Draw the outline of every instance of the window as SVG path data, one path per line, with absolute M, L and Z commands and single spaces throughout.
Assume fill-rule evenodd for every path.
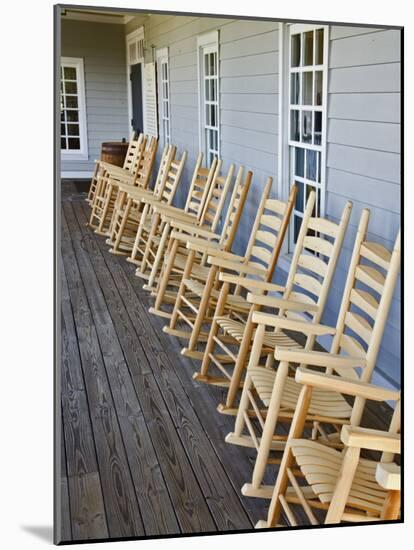
M 326 88 L 327 74 L 326 67 L 327 31 L 326 27 L 303 25 L 291 25 L 289 35 L 289 95 L 288 137 L 290 170 L 290 181 L 297 183 L 298 191 L 293 217 L 292 244 L 296 243 L 302 220 L 307 197 L 312 189 L 316 190 L 317 197 L 314 215 L 319 216 L 324 214 L 325 166 L 326 146 L 325 142 L 326 128 Z
M 200 130 L 200 149 L 204 152 L 207 166 L 209 166 L 214 158 L 219 156 L 220 152 L 219 109 L 219 66 L 218 43 L 218 30 L 199 37 L 198 38 L 198 57 L 199 79 L 199 108 Z
M 168 49 L 166 48 L 157 51 L 157 56 L 158 68 L 160 107 L 160 132 L 163 136 L 164 144 L 171 143 L 170 120 L 170 97 L 169 74 Z
M 69 58 L 63 57 L 61 60 L 61 79 L 60 88 L 61 92 L 60 101 L 61 123 L 61 153 L 64 158 L 71 159 L 88 158 L 87 145 L 86 120 L 85 102 L 84 79 L 83 60 L 79 58 Z

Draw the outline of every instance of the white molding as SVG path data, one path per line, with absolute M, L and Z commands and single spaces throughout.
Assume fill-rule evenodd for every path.
M 138 39 L 144 39 L 144 27 L 142 26 L 138 27 L 138 28 L 131 32 L 126 35 L 126 43 L 132 42 L 133 40 Z
M 131 84 L 130 77 L 131 65 L 129 58 L 129 52 L 128 48 L 130 43 L 136 40 L 145 40 L 144 26 L 141 26 L 136 29 L 130 33 L 125 36 L 126 58 L 126 64 L 127 93 L 128 115 L 128 124 L 130 132 L 130 137 L 132 137 L 133 131 L 131 122 L 133 117 L 132 110 L 132 97 Z M 137 59 L 137 63 L 144 64 L 144 57 Z M 142 66 L 142 86 L 143 88 L 143 68 Z M 144 97 L 144 90 L 142 89 L 142 97 Z
M 66 14 L 61 17 L 65 20 L 76 20 L 81 21 L 103 23 L 124 25 L 126 21 L 125 20 L 125 16 L 114 15 L 96 14 L 89 13 L 73 12 L 69 10 L 66 10 Z
M 168 61 L 169 49 L 168 47 L 164 47 L 156 50 L 156 60 L 163 59 L 167 58 Z
M 61 157 L 62 161 L 67 161 L 88 160 L 88 138 L 87 125 L 86 102 L 84 70 L 84 65 L 83 58 L 66 57 L 61 56 L 61 65 L 75 67 L 77 72 L 78 98 L 79 123 L 80 137 L 79 136 L 81 146 L 80 150 L 61 150 Z
M 61 179 L 81 179 L 92 178 L 93 174 L 93 170 L 89 170 L 91 171 L 62 171 L 60 175 Z
M 203 103 L 204 93 L 202 86 L 203 71 L 202 56 L 205 53 L 217 52 L 217 110 L 218 144 L 218 154 L 220 157 L 221 151 L 221 141 L 220 120 L 221 122 L 220 109 L 221 100 L 220 93 L 220 60 L 219 37 L 219 30 L 215 30 L 210 32 L 197 36 L 197 75 L 198 97 L 199 150 L 206 158 L 206 146 L 204 136 L 204 112 L 205 112 Z M 205 157 L 205 163 L 207 160 Z
M 214 45 L 218 47 L 219 31 L 215 30 L 210 32 L 197 36 L 197 48 L 203 47 L 203 48 L 207 46 Z

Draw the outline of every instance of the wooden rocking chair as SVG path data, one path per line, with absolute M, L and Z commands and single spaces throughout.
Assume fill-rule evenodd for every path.
M 199 153 L 195 166 L 185 205 L 183 209 L 169 205 L 168 210 L 174 213 L 177 218 L 181 217 L 190 223 L 197 222 L 201 214 L 214 174 L 218 159 L 214 159 L 209 169 L 202 167 L 203 154 Z M 131 253 L 127 260 L 129 262 L 139 266 L 142 261 L 146 251 L 146 246 L 154 224 L 154 233 L 158 228 L 162 211 L 156 215 L 151 208 L 150 215 L 141 218 L 140 224 L 138 230 Z
M 198 380 L 229 387 L 225 405 L 218 405 L 219 413 L 236 414 L 235 402 L 252 345 L 254 327 L 252 319 L 253 313 L 261 310 L 265 306 L 281 309 L 281 313 L 296 318 L 304 316 L 311 322 L 319 322 L 324 308 L 351 211 L 351 203 L 346 204 L 339 224 L 311 216 L 315 207 L 316 195 L 313 190 L 309 195 L 285 287 L 265 281 L 259 281 L 223 273 L 219 276 L 223 284 L 211 327 L 200 371 L 196 376 Z M 246 299 L 247 313 L 244 320 L 236 318 L 231 313 L 227 313 L 224 306 L 230 291 L 230 284 L 250 291 Z M 286 333 L 268 333 L 264 344 L 259 352 L 259 358 L 266 355 L 266 365 L 270 368 L 273 362 L 273 352 L 276 345 L 295 347 L 302 347 Z M 315 232 L 329 232 L 332 243 L 314 235 Z M 225 376 L 219 378 L 208 372 L 215 367 Z M 272 291 L 283 293 L 281 297 L 267 296 L 263 293 Z M 324 260 L 311 254 L 311 250 L 319 254 L 324 253 Z M 225 361 L 219 359 L 217 351 L 224 352 Z M 235 353 L 230 349 L 230 345 L 239 349 Z M 310 350 L 313 345 L 313 338 L 309 342 Z M 228 370 L 233 365 L 233 371 Z M 300 272 L 305 268 L 306 273 Z
M 90 218 L 89 225 L 95 229 L 95 233 L 107 236 L 111 222 L 120 183 L 127 184 L 145 189 L 148 187 L 153 165 L 155 159 L 158 143 L 156 139 L 152 137 L 147 143 L 147 145 L 143 150 L 140 158 L 137 163 L 137 171 L 133 174 L 127 174 L 123 172 L 115 174 L 111 172 L 110 176 L 100 183 L 96 190 Z
M 180 160 L 175 159 L 176 147 L 168 144 L 164 150 L 161 160 L 156 182 L 153 190 L 144 189 L 124 184 L 120 184 L 109 231 L 110 236 L 106 242 L 113 247 L 109 251 L 115 254 L 126 255 L 130 254 L 137 234 L 141 217 L 148 217 L 148 211 L 151 204 L 159 202 L 169 205 L 173 199 L 180 180 L 187 156 L 187 152 L 184 152 Z
M 92 205 L 99 179 L 103 177 L 105 173 L 109 173 L 112 171 L 119 172 L 119 167 L 100 160 L 95 160 L 95 167 L 94 172 L 86 201 L 91 205 Z M 145 144 L 144 135 L 140 134 L 136 139 L 132 137 L 129 143 L 128 148 L 123 165 L 122 170 L 126 171 L 130 171 L 134 168 L 136 159 L 139 157 Z
M 394 461 L 394 454 L 400 454 L 400 392 L 372 385 L 362 381 L 314 371 L 300 366 L 296 372 L 296 383 L 303 384 L 300 393 L 277 478 L 272 494 L 267 520 L 258 522 L 255 528 L 268 528 L 277 526 L 283 511 L 289 525 L 296 526 L 295 506 L 300 506 L 311 525 L 318 525 L 322 514 L 322 523 L 327 524 L 362 522 L 398 519 L 400 508 L 400 468 Z M 310 440 L 301 438 L 310 412 L 312 400 L 317 393 L 354 396 L 354 405 L 350 423 L 342 427 L 340 438 L 344 447 L 342 452 L 327 445 Z M 361 412 L 367 400 L 397 402 L 388 432 L 359 427 Z M 382 452 L 380 461 L 360 457 L 362 449 Z M 341 371 L 354 368 L 350 366 L 341 366 Z
M 207 255 L 217 250 L 227 252 L 231 249 L 250 186 L 253 173 L 249 171 L 243 181 L 244 169 L 241 165 L 238 172 L 224 223 L 220 235 L 198 227 L 199 226 L 188 228 L 186 224 L 175 221 L 170 224 L 174 229 L 171 234 L 168 250 L 156 289 L 153 293 L 156 298 L 154 307 L 148 309 L 151 313 L 170 319 L 173 313 L 160 309 L 163 303 L 175 303 L 177 294 L 181 294 L 183 281 L 194 273 L 195 280 L 205 282 L 208 277 L 211 268 L 206 265 Z M 205 247 L 204 253 L 198 253 L 195 251 L 182 248 L 189 242 Z M 196 304 L 191 304 L 190 309 L 196 308 Z M 191 324 L 190 316 L 185 319 Z
M 161 204 L 154 205 L 154 210 L 157 215 L 154 219 L 151 230 L 147 240 L 142 261 L 139 266 L 136 273 L 138 277 L 148 278 L 148 283 L 142 287 L 150 291 L 155 289 L 158 275 L 163 263 L 165 253 L 170 249 L 170 238 L 174 222 L 180 222 L 180 230 L 192 235 L 193 228 L 197 227 L 197 231 L 206 230 L 215 233 L 219 224 L 228 193 L 233 184 L 234 164 L 230 165 L 227 175 L 220 175 L 222 161 L 218 160 L 207 192 L 204 199 L 200 213 L 196 220 L 187 217 L 177 216 L 172 208 Z
M 369 210 L 364 210 L 361 217 L 336 328 L 326 326 L 313 322 L 293 319 L 282 315 L 277 316 L 261 312 L 253 312 L 252 321 L 257 327 L 236 419 L 234 432 L 225 437 L 227 442 L 257 448 L 257 454 L 251 482 L 244 485 L 242 491 L 244 495 L 270 498 L 272 488 L 262 484 L 267 464 L 277 463 L 277 459 L 271 458 L 271 451 L 283 450 L 287 436 L 275 434 L 278 423 L 290 423 L 301 388 L 289 374 L 295 364 L 323 366 L 330 375 L 334 371 L 340 376 L 369 383 L 375 365 L 399 269 L 400 257 L 400 240 L 398 236 L 392 253 L 382 246 L 366 240 L 369 216 Z M 360 401 L 352 408 L 342 395 L 317 389 L 309 406 L 309 414 L 307 421 L 313 425 L 312 437 L 338 447 L 340 426 L 352 422 L 355 426 L 363 414 Z M 295 349 L 286 342 L 277 342 L 273 357 L 280 362 L 276 370 L 258 365 L 262 348 L 269 336 L 278 335 L 283 329 L 301 333 L 307 337 L 305 349 Z M 331 353 L 312 351 L 315 336 L 332 335 Z M 261 437 L 257 435 L 253 419 L 261 432 Z M 275 332 L 266 332 L 266 327 L 271 327 Z M 248 431 L 249 436 L 242 433 L 244 429 Z M 360 367 L 362 371 L 360 377 L 357 371 Z
M 278 257 L 288 225 L 296 194 L 296 186 L 292 187 L 291 195 L 287 204 L 269 197 L 273 180 L 268 178 L 256 216 L 254 224 L 244 257 L 227 252 L 223 254 L 219 251 L 206 248 L 204 244 L 190 241 L 187 245 L 193 255 L 198 252 L 209 256 L 210 269 L 206 281 L 199 281 L 193 269 L 194 265 L 192 261 L 193 256 L 189 256 L 185 273 L 176 300 L 169 327 L 164 327 L 164 331 L 170 334 L 189 339 L 188 347 L 182 350 L 182 354 L 195 359 L 203 359 L 203 352 L 196 349 L 199 342 L 207 340 L 208 332 L 202 333 L 202 325 L 212 321 L 212 315 L 208 316 L 208 311 L 212 309 L 213 313 L 220 295 L 219 283 L 217 276 L 220 270 L 235 271 L 243 277 L 256 276 L 265 281 L 271 280 Z M 239 319 L 244 317 L 251 306 L 240 293 L 241 286 L 237 286 L 233 294 L 226 294 L 226 307 Z M 183 331 L 177 330 L 176 325 L 181 318 L 190 325 L 190 331 Z M 188 322 L 188 315 L 185 310 L 186 306 L 196 313 L 194 322 Z

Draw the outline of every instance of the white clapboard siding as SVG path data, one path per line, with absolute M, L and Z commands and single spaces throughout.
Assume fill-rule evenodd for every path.
M 61 164 L 61 171 L 73 173 L 92 173 L 94 166 L 94 160 L 100 157 L 101 151 L 101 142 L 106 141 L 116 141 L 129 136 L 128 121 L 125 52 L 125 39 L 124 30 L 121 25 L 71 20 L 63 20 L 61 24 L 61 56 L 82 58 L 84 62 L 88 152 L 88 160 L 64 160 Z
M 391 248 L 400 225 L 401 162 L 400 91 L 400 32 L 395 30 L 333 26 L 330 32 L 327 151 L 327 177 L 326 210 L 329 218 L 339 220 L 345 200 L 352 200 L 353 208 L 349 226 L 333 283 L 324 317 L 324 322 L 335 322 L 339 307 L 358 223 L 363 208 L 370 208 L 369 239 Z M 394 296 L 374 378 L 376 383 L 399 387 L 401 366 L 400 341 L 400 284 L 398 283 Z

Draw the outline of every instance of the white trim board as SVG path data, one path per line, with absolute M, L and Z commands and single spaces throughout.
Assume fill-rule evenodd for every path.
M 61 149 L 61 161 L 69 161 L 88 160 L 88 138 L 87 125 L 86 102 L 85 88 L 84 69 L 84 65 L 83 58 L 69 57 L 62 56 L 60 59 L 60 66 L 72 67 L 76 68 L 77 80 L 78 115 L 80 148 L 80 150 Z
M 83 179 L 92 178 L 93 174 L 93 170 L 89 170 L 91 171 L 62 171 L 60 175 L 61 179 Z

